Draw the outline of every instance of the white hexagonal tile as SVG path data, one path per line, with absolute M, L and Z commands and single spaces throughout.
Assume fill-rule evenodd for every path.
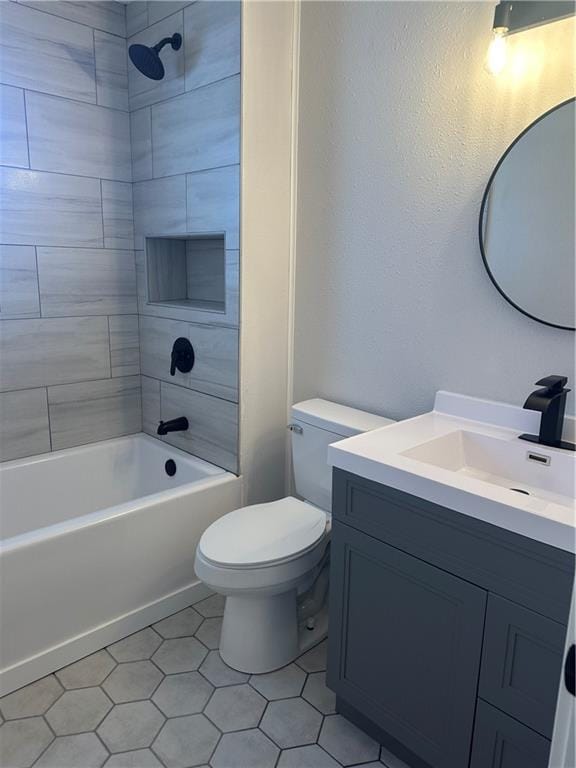
M 315 646 L 298 658 L 296 663 L 308 673 L 312 673 L 326 670 L 327 666 L 327 639 Z
M 284 698 L 300 696 L 307 675 L 298 667 L 294 663 L 273 672 L 259 675 L 252 675 L 250 679 L 250 684 L 266 698 L 271 701 Z
M 77 734 L 95 729 L 113 706 L 111 701 L 99 687 L 94 687 L 67 691 L 46 713 L 46 718 L 49 724 L 58 736 Z
M 148 660 L 119 664 L 108 677 L 102 686 L 106 692 L 115 703 L 122 703 L 150 698 L 164 677 L 158 668 Z
M 336 699 L 335 693 L 326 686 L 325 677 L 325 672 L 317 672 L 309 675 L 302 693 L 302 697 L 312 704 L 319 711 L 326 715 L 335 713 Z
M 93 732 L 84 734 L 60 737 L 56 738 L 35 765 L 35 768 L 80 768 L 100 768 L 109 756 L 101 742 Z
M 219 648 L 222 625 L 222 618 L 220 617 L 205 619 L 194 635 L 208 648 L 212 650 L 216 650 Z
M 64 690 L 54 675 L 49 675 L 0 699 L 0 711 L 6 720 L 42 715 L 57 700 Z
M 216 689 L 205 710 L 205 715 L 223 732 L 252 728 L 257 726 L 267 703 L 263 697 L 247 684 Z
M 339 764 L 319 746 L 315 744 L 307 746 L 293 748 L 282 751 L 277 768 L 341 768 Z
M 379 745 L 370 737 L 343 717 L 339 715 L 330 715 L 325 718 L 318 741 L 322 747 L 344 766 L 348 766 L 358 763 L 364 763 L 378 760 L 380 749 Z
M 154 663 L 166 674 L 174 674 L 182 672 L 197 670 L 200 665 L 208 653 L 207 649 L 197 640 L 192 637 L 187 637 L 183 638 L 173 639 L 164 641 L 153 657 Z
M 164 723 L 165 718 L 150 701 L 142 701 L 116 705 L 109 713 L 98 729 L 97 733 L 111 752 L 119 752 L 149 747 Z
M 34 762 L 50 743 L 54 737 L 43 718 L 39 717 L 5 722 L 0 728 L 0 765 L 12 768 L 29 768 Z
M 301 746 L 314 743 L 317 739 L 322 721 L 322 717 L 319 712 L 301 698 L 293 698 L 269 703 L 261 723 L 260 728 L 279 746 L 284 749 L 292 747 Z
M 198 670 L 216 687 L 230 685 L 240 684 L 248 681 L 250 676 L 247 674 L 239 672 L 227 666 L 221 657 L 218 651 L 211 651 L 206 657 Z
M 167 768 L 187 768 L 200 765 L 208 762 L 220 737 L 218 730 L 202 715 L 193 715 L 167 721 L 153 744 L 153 749 Z
M 107 649 L 117 662 L 129 662 L 149 659 L 155 652 L 162 642 L 162 639 L 152 628 L 148 627 L 111 645 Z
M 216 768 L 274 768 L 280 750 L 258 728 L 245 731 L 224 734 L 221 739 L 211 760 L 211 767 Z
M 151 750 L 147 749 L 121 753 L 110 756 L 104 765 L 104 768 L 163 768 L 161 763 Z
M 177 613 L 172 615 L 153 625 L 155 630 L 165 639 L 170 639 L 182 637 L 192 636 L 196 631 L 203 621 L 203 617 L 192 608 L 187 608 Z
M 223 595 L 215 594 L 195 604 L 194 605 L 194 609 L 199 613 L 206 618 L 210 618 L 223 616 L 224 612 L 226 598 Z
M 100 650 L 56 672 L 57 677 L 64 688 L 71 689 L 96 686 L 101 684 L 115 666 L 115 662 L 106 650 Z
M 173 717 L 200 713 L 204 708 L 214 690 L 213 686 L 197 672 L 191 672 L 168 676 L 162 682 L 152 698 L 157 707 L 168 717 Z

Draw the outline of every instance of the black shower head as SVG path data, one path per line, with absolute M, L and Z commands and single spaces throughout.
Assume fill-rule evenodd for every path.
M 154 80 L 159 80 L 163 79 L 165 72 L 164 67 L 159 55 L 160 51 L 165 45 L 170 44 L 173 50 L 179 50 L 182 44 L 182 37 L 179 33 L 175 33 L 172 37 L 168 37 L 163 39 L 153 47 L 149 47 L 141 44 L 132 44 L 129 48 L 129 56 L 132 62 L 141 73 L 147 77 Z

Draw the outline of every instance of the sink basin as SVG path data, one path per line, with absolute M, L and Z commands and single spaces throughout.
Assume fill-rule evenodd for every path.
M 544 446 L 530 446 L 516 439 L 505 439 L 465 430 L 456 430 L 437 438 L 424 442 L 400 454 L 409 458 L 520 493 L 565 504 L 573 493 L 572 457 L 548 449 Z
M 538 434 L 540 415 L 517 406 L 440 391 L 436 396 L 434 411 L 334 443 L 328 449 L 328 461 L 334 467 L 447 508 L 571 552 L 576 552 L 576 507 L 574 496 L 576 481 L 576 453 L 520 440 L 521 433 Z M 565 439 L 574 441 L 576 437 L 576 420 L 568 415 L 565 419 Z

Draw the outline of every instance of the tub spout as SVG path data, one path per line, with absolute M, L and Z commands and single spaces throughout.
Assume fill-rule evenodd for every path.
M 160 421 L 157 431 L 158 435 L 164 436 L 171 432 L 182 431 L 186 431 L 189 427 L 189 423 L 187 417 L 180 417 L 167 421 Z

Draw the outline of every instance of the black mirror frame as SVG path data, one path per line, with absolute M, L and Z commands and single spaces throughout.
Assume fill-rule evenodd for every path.
M 575 96 L 560 103 L 541 115 L 524 129 L 514 140 L 509 146 L 499 160 L 492 173 L 485 189 L 481 204 L 478 229 L 480 250 L 483 263 L 491 281 L 497 290 L 505 300 L 521 313 L 535 321 L 550 327 L 571 331 L 576 331 L 576 327 L 566 326 L 553 323 L 542 319 L 526 311 L 512 300 L 499 285 L 489 266 L 484 246 L 483 235 L 483 222 L 485 210 L 488 200 L 490 189 L 494 179 L 500 167 L 508 155 L 514 147 L 524 136 L 531 128 L 544 119 L 550 114 L 566 105 L 576 101 Z

